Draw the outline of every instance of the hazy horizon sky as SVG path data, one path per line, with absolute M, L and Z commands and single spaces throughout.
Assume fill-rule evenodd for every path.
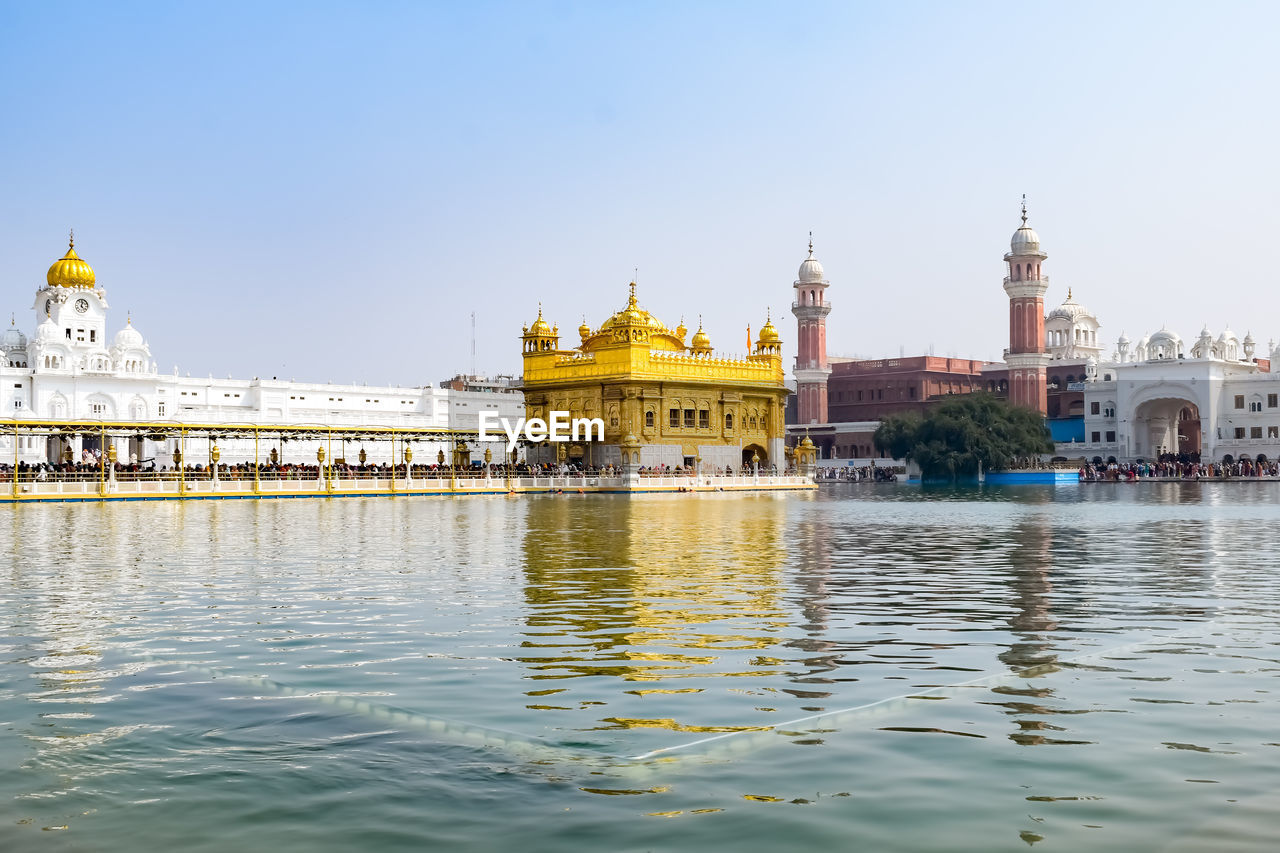
M 1277 4 L 695 3 L 28 3 L 0 0 L 0 293 L 0 308 L 32 332 L 34 295 L 74 226 L 77 252 L 92 265 L 112 307 L 111 332 L 131 314 L 164 372 L 422 385 L 470 370 L 470 314 L 476 313 L 478 370 L 520 372 L 520 329 L 542 310 L 573 346 L 582 317 L 594 326 L 623 305 L 636 266 L 640 303 L 670 325 L 702 319 L 716 349 L 738 354 L 771 309 L 791 361 L 796 337 L 790 290 L 811 232 L 830 281 L 829 353 L 873 358 L 926 353 L 998 360 L 1008 338 L 1003 262 L 1024 192 L 1048 258 L 1048 307 L 1064 301 L 1068 287 L 1099 316 L 1108 352 L 1122 331 L 1135 338 L 1165 325 L 1192 340 L 1202 325 L 1280 338 L 1266 245 L 1277 224 Z

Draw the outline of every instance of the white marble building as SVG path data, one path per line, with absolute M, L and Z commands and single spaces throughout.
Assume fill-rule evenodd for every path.
M 107 295 L 90 266 L 75 253 L 73 240 L 66 254 L 49 268 L 45 284 L 37 290 L 33 306 L 38 322 L 30 337 L 17 328 L 15 320 L 0 335 L 0 410 L 4 419 L 71 420 L 78 422 L 171 422 L 217 424 L 427 427 L 474 429 L 478 409 L 488 408 L 514 419 L 524 415 L 523 396 L 516 390 L 504 393 L 437 387 L 402 387 L 308 383 L 274 378 L 225 379 L 161 372 L 143 335 L 128 321 L 109 337 Z M 22 436 L 17 439 L 0 433 L 0 462 L 53 462 L 64 447 L 54 446 L 58 439 Z M 115 440 L 120 461 L 153 459 L 157 466 L 172 465 L 173 442 L 157 442 L 142 437 Z M 253 460 L 253 440 L 220 441 L 223 463 Z M 315 463 L 315 447 L 295 444 L 279 446 L 284 462 Z M 369 462 L 390 462 L 390 444 L 383 442 L 365 446 Z M 76 460 L 97 447 L 96 438 L 78 435 L 71 440 Z M 186 450 L 189 464 L 206 464 L 208 450 L 197 443 Z M 430 464 L 439 448 L 420 443 L 415 461 Z
M 1071 454 L 1122 460 L 1153 459 L 1164 453 L 1197 453 L 1205 460 L 1222 460 L 1225 456 L 1275 459 L 1280 453 L 1280 352 L 1272 342 L 1267 351 L 1271 358 L 1255 356 L 1256 343 L 1250 334 L 1240 341 L 1228 328 L 1215 337 L 1206 327 L 1188 349 L 1179 335 L 1164 328 L 1133 343 L 1123 334 L 1111 359 L 1088 365 L 1085 384 L 1085 444 L 1069 446 Z

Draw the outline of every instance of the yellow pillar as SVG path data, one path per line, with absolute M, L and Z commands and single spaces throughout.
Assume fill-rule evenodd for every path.
M 180 429 L 179 457 L 178 461 L 179 483 L 179 495 L 185 495 L 185 475 L 184 471 L 185 455 L 185 429 Z
M 18 441 L 18 425 L 15 420 L 13 433 L 14 455 L 14 460 L 12 474 L 12 495 L 16 498 L 18 494 L 18 466 L 19 462 Z
M 108 455 L 106 451 L 105 432 L 105 425 L 100 427 L 100 495 L 105 496 L 106 492 L 106 467 Z

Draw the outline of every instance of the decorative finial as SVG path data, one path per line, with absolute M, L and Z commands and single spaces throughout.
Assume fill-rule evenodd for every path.
M 74 249 L 74 229 L 70 229 L 69 234 L 69 248 Z
M 1026 193 L 1022 194 L 1021 219 L 1024 227 L 1028 219 L 1027 215 Z
M 809 257 L 811 258 L 813 255 L 814 246 L 812 236 L 812 230 L 809 233 L 809 245 L 808 243 Z
M 131 327 L 131 311 L 127 311 L 127 325 Z
M 1067 300 L 1068 302 L 1072 300 L 1072 290 L 1070 286 L 1069 287 L 1068 292 L 1068 296 Z
M 14 327 L 16 324 L 16 315 L 12 313 L 11 314 L 11 327 Z
M 629 302 L 634 305 L 636 302 L 636 281 L 632 280 L 629 285 Z M 637 278 L 638 276 L 638 267 L 637 269 Z

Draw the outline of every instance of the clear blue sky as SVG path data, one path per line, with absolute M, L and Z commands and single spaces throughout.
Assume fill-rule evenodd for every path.
M 1002 263 L 1024 191 L 1049 258 L 1050 305 L 1063 300 L 1067 286 L 1100 316 L 1106 342 L 1168 326 L 1192 338 L 1203 323 L 1280 338 L 1271 250 L 1276 229 L 1280 4 L 676 3 L 38 3 L 0 2 L 0 306 L 30 332 L 33 295 L 74 225 L 79 253 L 94 266 L 120 324 L 129 309 L 164 370 L 423 385 L 470 368 L 469 314 L 476 311 L 481 371 L 519 371 L 519 329 L 543 309 L 572 342 L 583 314 L 594 325 L 623 304 L 636 265 L 641 303 L 671 324 L 703 315 L 715 347 L 741 353 L 747 327 L 786 311 L 810 229 L 831 282 L 830 351 L 871 357 L 927 351 L 997 360 L 1008 339 Z M 790 353 L 796 336 L 789 313 L 780 326 Z

